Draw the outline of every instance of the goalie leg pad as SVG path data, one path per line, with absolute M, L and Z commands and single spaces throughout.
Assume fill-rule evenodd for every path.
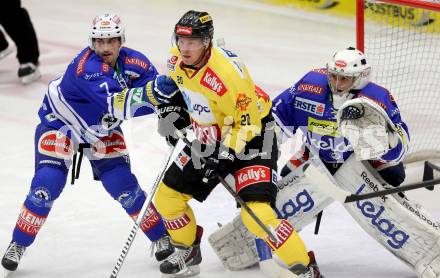
M 401 260 L 412 267 L 422 277 L 431 277 L 425 273 L 429 273 L 428 268 L 435 269 L 438 273 L 438 257 L 440 253 L 440 249 L 438 243 L 440 236 L 440 224 L 436 221 L 416 203 L 398 195 L 398 194 L 360 201 L 350 204 L 346 204 L 345 208 L 367 233 L 375 239 Z M 358 194 L 372 192 L 392 187 L 379 178 L 379 174 L 366 164 L 356 161 L 352 155 L 338 171 L 334 176 L 335 184 L 348 191 Z
M 307 225 L 311 223 L 315 220 L 316 215 L 333 202 L 333 199 L 320 192 L 317 187 L 303 176 L 297 174 L 299 173 L 291 173 L 277 183 L 278 191 L 275 210 L 277 213 L 279 218 L 287 219 L 295 228 L 295 230 L 300 231 Z
M 222 226 L 208 237 L 208 241 L 225 268 L 232 271 L 241 270 L 255 265 L 259 262 L 254 242 L 255 236 L 249 232 L 243 223 L 240 214 L 234 218 L 232 222 Z
M 416 271 L 420 278 L 439 278 L 440 276 L 440 255 L 438 255 L 433 258 L 427 258 L 417 263 L 416 267 Z M 438 247 L 436 248 L 440 248 L 440 242 L 438 242 Z

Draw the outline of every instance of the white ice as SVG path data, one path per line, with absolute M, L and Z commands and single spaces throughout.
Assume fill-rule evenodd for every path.
M 127 46 L 140 50 L 148 56 L 161 72 L 165 73 L 165 63 L 174 24 L 183 13 L 190 9 L 207 10 L 214 17 L 216 38 L 225 38 L 227 47 L 240 55 L 257 83 L 274 96 L 289 86 L 310 69 L 324 66 L 327 58 L 336 50 L 355 44 L 355 20 L 345 19 L 335 20 L 311 14 L 250 4 L 244 1 L 150 0 L 96 1 L 76 0 L 57 1 L 53 0 L 37 1 L 23 0 L 23 4 L 29 11 L 40 41 L 42 80 L 28 86 L 20 85 L 16 75 L 18 64 L 13 54 L 0 62 L 0 253 L 7 248 L 22 203 L 28 191 L 33 174 L 34 165 L 33 134 L 38 121 L 37 112 L 49 81 L 62 73 L 70 61 L 87 43 L 89 26 L 93 16 L 109 11 L 118 13 L 126 24 Z M 67 184 L 40 233 L 16 272 L 9 277 L 65 277 L 108 277 L 118 257 L 133 224 L 116 202 L 112 200 L 99 183 L 92 180 L 89 164 L 84 162 L 79 180 L 72 186 Z M 313 226 L 300 232 L 309 249 L 314 250 L 323 273 L 328 277 L 400 277 L 416 277 L 413 272 L 367 235 L 338 204 L 333 204 L 324 213 L 320 234 L 313 236 Z M 205 236 L 202 243 L 203 260 L 200 277 L 264 277 L 257 268 L 239 272 L 230 272 L 224 269 L 207 242 L 207 236 L 216 229 L 217 222 L 226 223 L 236 215 L 235 202 L 220 185 L 203 204 L 191 202 L 199 224 L 205 228 Z M 133 169 L 144 189 L 149 190 L 167 150 L 164 140 L 155 133 L 156 123 L 154 116 L 125 122 L 124 129 L 132 159 Z M 140 233 L 134 243 L 119 277 L 160 277 L 158 265 L 149 255 L 149 241 Z M 439 216 L 440 211 L 438 191 L 419 190 L 410 194 L 422 201 L 430 211 Z M 411 168 L 411 180 L 421 179 L 420 168 Z M 293 147 L 284 146 L 283 160 L 293 151 Z

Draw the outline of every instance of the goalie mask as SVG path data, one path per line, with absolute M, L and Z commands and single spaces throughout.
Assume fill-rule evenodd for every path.
M 118 15 L 112 14 L 106 14 L 95 17 L 93 20 L 89 36 L 89 45 L 92 50 L 95 50 L 94 43 L 94 39 L 99 38 L 105 39 L 106 38 L 120 38 L 121 44 L 125 44 L 125 28 L 120 19 Z
M 360 51 L 350 46 L 349 48 L 336 52 L 327 64 L 328 76 L 328 83 L 333 93 L 338 95 L 342 95 L 351 91 L 352 90 L 361 90 L 369 83 L 370 79 L 371 66 L 367 63 L 365 55 Z

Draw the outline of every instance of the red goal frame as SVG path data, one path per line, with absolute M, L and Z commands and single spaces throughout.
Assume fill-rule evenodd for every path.
M 356 0 L 356 44 L 358 49 L 364 52 L 364 0 Z M 419 8 L 437 11 L 440 12 L 440 3 L 435 3 L 427 2 L 419 0 L 380 0 L 380 2 L 392 4 L 396 4 L 415 8 Z

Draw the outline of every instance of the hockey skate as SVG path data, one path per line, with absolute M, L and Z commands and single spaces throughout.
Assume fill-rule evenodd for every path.
M 307 267 L 302 264 L 297 264 L 290 267 L 290 271 L 292 272 L 300 278 L 325 278 L 321 274 L 318 266 L 315 259 L 314 253 L 311 250 L 308 254 L 310 261 L 309 265 Z
M 169 256 L 160 266 L 160 270 L 163 274 L 162 277 L 177 278 L 190 277 L 200 274 L 200 269 L 199 264 L 201 263 L 202 259 L 200 247 L 200 243 L 201 237 L 203 233 L 203 228 L 197 225 L 196 239 L 193 245 L 188 247 L 186 246 L 174 245 L 175 249 L 174 253 Z
M 4 269 L 4 277 L 5 277 L 11 272 L 16 270 L 24 253 L 26 249 L 26 247 L 18 245 L 16 242 L 12 241 L 8 247 L 4 256 L 3 257 L 1 262 Z
M 158 240 L 153 242 L 152 249 L 152 253 L 154 253 L 154 255 L 157 261 L 160 262 L 164 260 L 170 256 L 174 251 L 175 249 L 173 245 L 171 244 L 169 235 L 167 234 Z
M 23 84 L 28 84 L 33 82 L 41 78 L 41 74 L 38 68 L 38 64 L 30 63 L 26 63 L 24 64 L 20 64 L 18 72 L 18 76 Z

